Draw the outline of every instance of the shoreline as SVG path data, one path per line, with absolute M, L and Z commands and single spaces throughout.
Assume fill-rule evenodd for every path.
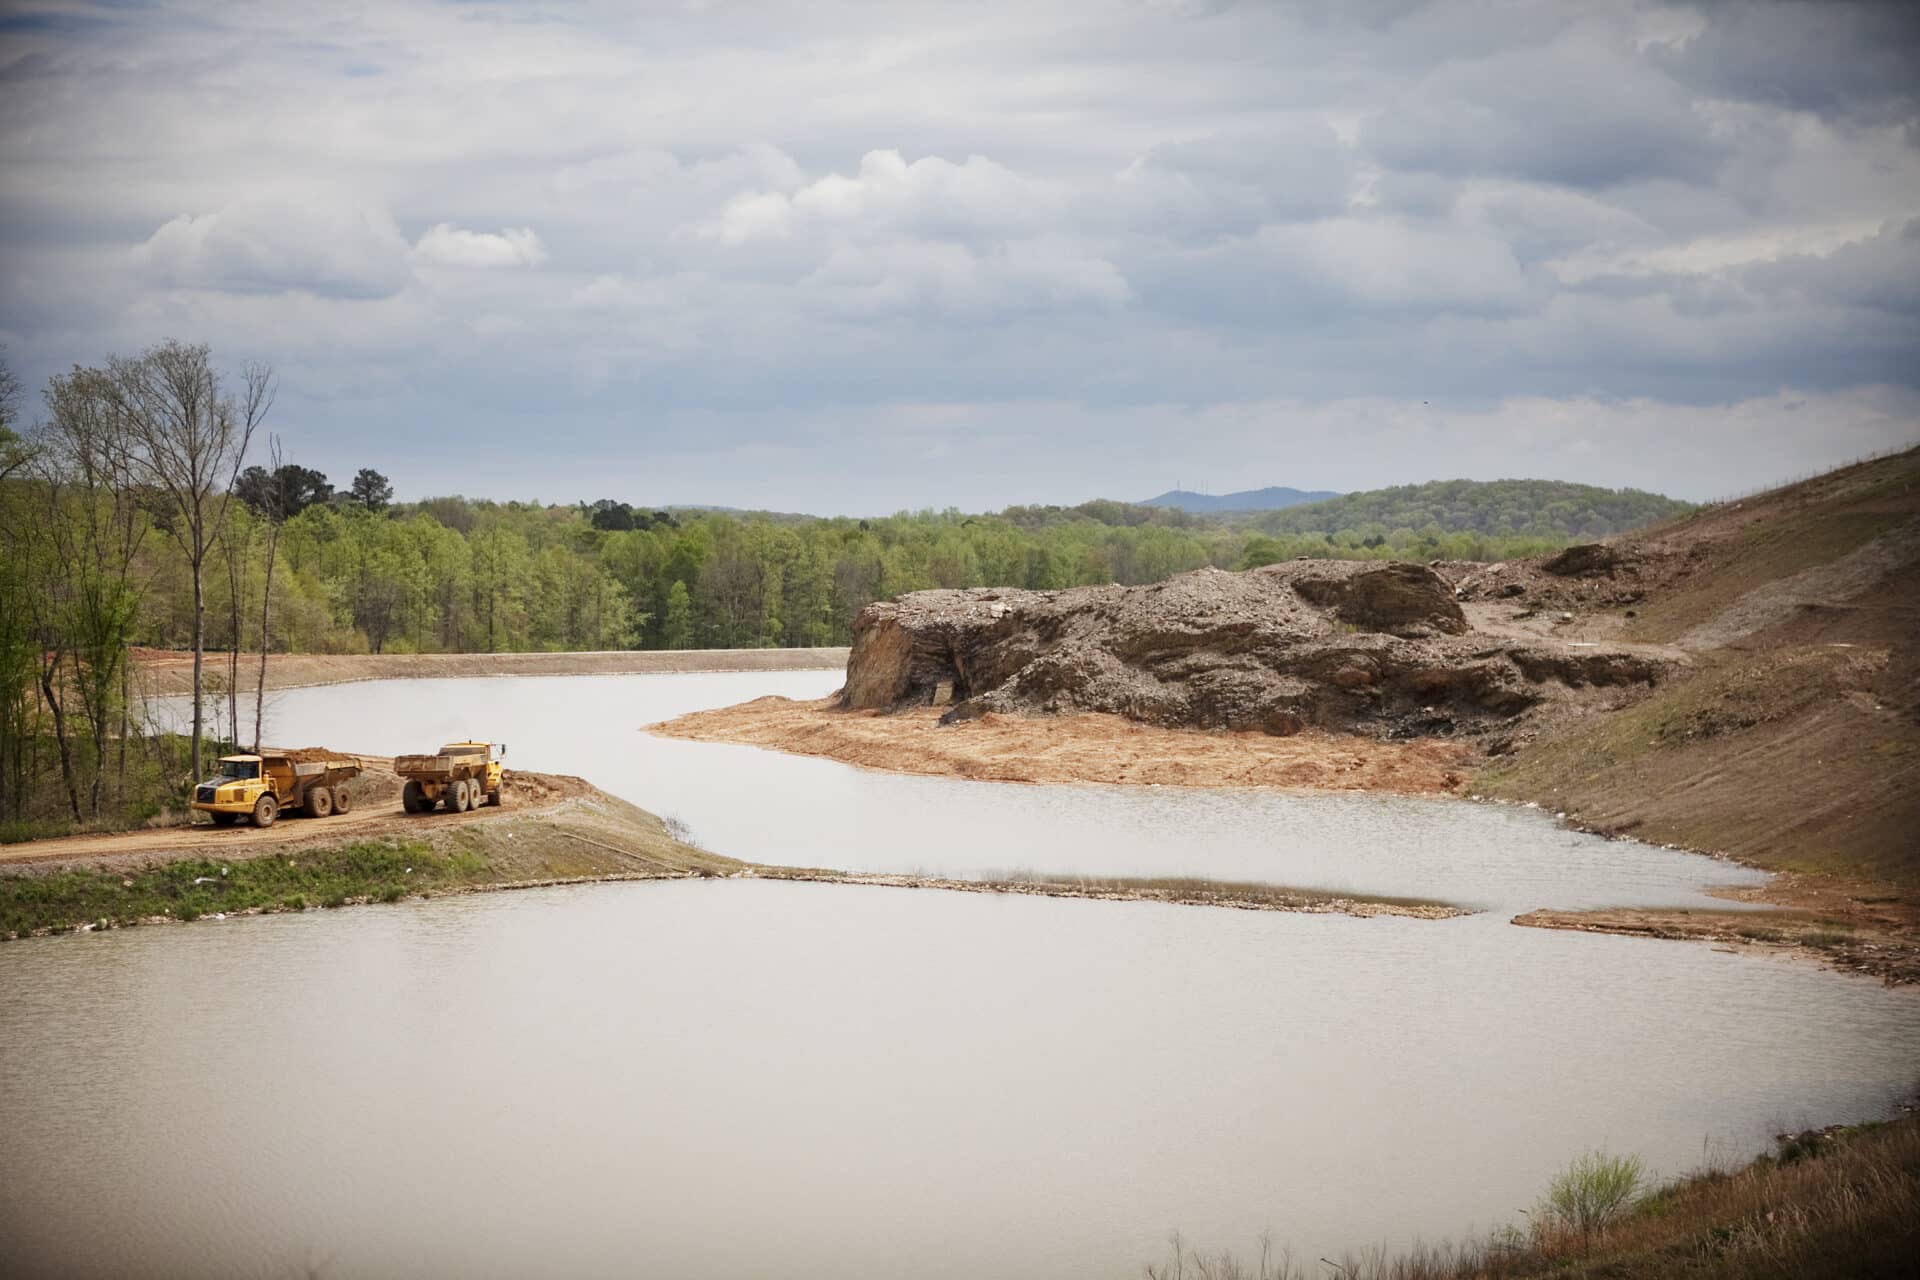
M 1436 738 L 1400 742 L 1311 731 L 1283 737 L 1254 732 L 1204 731 L 1158 727 L 1099 712 L 1041 717 L 993 713 L 946 726 L 938 722 L 943 709 L 931 707 L 890 712 L 840 710 L 830 698 L 804 702 L 773 696 L 643 726 L 644 731 L 666 737 L 760 747 L 888 772 L 979 781 L 1074 785 L 1175 786 L 1211 789 L 1260 788 L 1332 793 L 1375 792 L 1406 795 L 1459 794 L 1473 751 L 1462 743 Z
M 278 690 L 390 679 L 476 678 L 499 676 L 541 676 L 716 673 L 764 671 L 844 670 L 849 650 L 843 647 L 820 648 L 590 651 L 578 652 L 375 654 L 272 653 L 267 659 L 267 689 Z M 137 648 L 133 653 L 134 676 L 147 697 L 181 696 L 191 694 L 191 652 Z M 259 653 L 241 654 L 242 689 L 253 690 L 260 663 Z M 224 678 L 224 654 L 208 653 L 206 667 L 209 677 Z

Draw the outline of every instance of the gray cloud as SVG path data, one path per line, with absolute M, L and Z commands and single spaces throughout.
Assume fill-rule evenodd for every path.
M 1910 4 L 1886 0 L 1864 3 L 1783 4 L 1776 0 L 1749 0 L 1708 6 L 1703 30 L 1676 47 L 1654 49 L 1654 62 L 1703 92 L 1859 122 L 1911 122 L 1920 96 L 1915 69 L 1920 68 L 1920 19 Z
M 1911 29 L 1891 7 L 1544 4 L 1494 12 L 1468 0 L 1410 0 L 1374 6 L 1041 0 L 1018 6 L 728 0 L 672 7 L 390 4 L 354 10 L 187 0 L 157 9 L 26 0 L 0 21 L 0 340 L 28 380 L 169 336 L 210 340 L 227 359 L 270 359 L 282 373 L 282 428 L 342 456 L 321 466 L 381 465 L 408 490 L 582 494 L 622 476 L 639 497 L 866 510 L 1158 490 L 1169 457 L 1232 462 L 1236 480 L 1342 486 L 1465 472 L 1590 475 L 1703 494 L 1714 478 L 1666 479 L 1673 458 L 1758 484 L 1761 469 L 1911 438 L 1920 372 L 1920 186 Z M 457 427 L 475 448 L 425 463 L 405 437 Z M 1636 443 L 1618 458 L 1600 456 L 1608 429 Z M 565 444 L 525 462 L 528 433 Z

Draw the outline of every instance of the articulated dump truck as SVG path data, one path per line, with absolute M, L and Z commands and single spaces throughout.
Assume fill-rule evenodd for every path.
M 231 825 L 246 817 L 257 827 L 269 827 L 283 811 L 298 811 L 317 818 L 350 811 L 353 796 L 347 784 L 363 770 L 360 759 L 311 750 L 276 754 L 238 754 L 220 758 L 220 772 L 195 786 L 191 808 L 209 813 L 215 825 Z
M 436 754 L 396 756 L 393 769 L 405 782 L 402 798 L 406 813 L 426 813 L 442 803 L 448 812 L 462 812 L 486 803 L 499 807 L 503 802 L 501 755 L 505 755 L 506 745 L 481 742 L 458 742 L 445 745 Z

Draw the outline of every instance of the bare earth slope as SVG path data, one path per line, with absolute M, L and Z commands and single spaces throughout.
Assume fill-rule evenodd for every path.
M 1469 600 L 1521 589 L 1499 601 L 1515 614 L 1573 610 L 1582 633 L 1678 645 L 1694 655 L 1684 675 L 1612 715 L 1565 718 L 1489 767 L 1479 784 L 1494 795 L 1541 799 L 1596 827 L 1727 853 L 1771 869 L 1860 877 L 1920 888 L 1920 459 L 1911 450 L 1619 539 L 1608 547 L 1607 564 L 1583 575 L 1556 576 L 1527 561 L 1467 578 L 1459 586 Z

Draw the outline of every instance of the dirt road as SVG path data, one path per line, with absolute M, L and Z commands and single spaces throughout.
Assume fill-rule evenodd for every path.
M 846 648 L 746 649 L 489 654 L 272 654 L 268 660 L 268 688 L 279 689 L 383 679 L 501 676 L 639 674 L 824 669 L 844 669 L 848 653 Z M 136 649 L 136 671 L 146 694 L 161 696 L 191 693 L 192 654 L 169 650 Z M 257 653 L 240 658 L 244 685 L 251 689 L 260 662 Z M 209 655 L 208 666 L 224 672 L 224 661 Z
M 504 815 L 527 817 L 592 791 L 580 778 L 509 770 L 504 776 L 503 806 L 485 806 L 459 815 L 440 811 L 410 816 L 400 807 L 400 781 L 391 771 L 391 760 L 360 756 L 369 768 L 355 782 L 354 810 L 317 820 L 291 812 L 264 830 L 247 825 L 221 828 L 199 820 L 189 825 L 125 832 L 69 836 L 0 846 L 0 865 L 79 863 L 111 858 L 214 856 L 255 857 L 279 849 L 389 835 L 417 835 L 450 826 L 485 822 Z

